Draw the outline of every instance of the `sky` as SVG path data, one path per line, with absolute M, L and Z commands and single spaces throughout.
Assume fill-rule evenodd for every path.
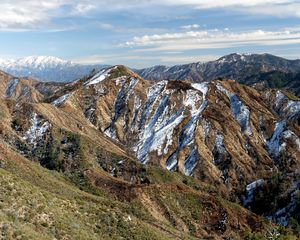
M 54 56 L 84 64 L 98 63 L 103 64 L 122 64 L 135 68 L 141 68 L 156 65 L 171 65 L 201 61 L 206 62 L 234 52 L 245 53 L 269 53 L 290 59 L 300 58 L 300 0 L 163 0 L 109 0 L 0 0 L 1 13 L 0 18 L 0 57 L 5 59 L 10 58 L 19 58 L 29 56 Z

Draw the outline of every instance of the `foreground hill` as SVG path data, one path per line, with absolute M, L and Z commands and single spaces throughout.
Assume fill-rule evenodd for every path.
M 182 65 L 177 65 L 172 67 L 160 66 L 138 70 L 136 72 L 146 79 L 153 80 L 162 80 L 166 79 L 173 80 L 190 80 L 196 82 L 210 81 L 218 78 L 233 79 L 241 83 L 249 85 L 257 83 L 263 83 L 268 87 L 284 88 L 290 90 L 300 97 L 300 86 L 299 82 L 300 64 L 300 60 L 289 60 L 268 54 L 239 54 L 235 53 L 235 54 L 226 55 L 217 60 L 204 63 L 194 63 Z
M 69 84 L 43 84 L 31 80 L 17 79 L 2 72 L 1 86 L 0 113 L 1 118 L 0 131 L 1 192 L 0 229 L 4 237 L 13 239 L 24 235 L 32 239 L 121 239 L 229 239 L 254 239 L 255 235 L 265 239 L 276 236 L 283 239 L 287 235 L 297 235 L 297 219 L 299 222 L 299 161 L 300 157 L 299 124 L 299 102 L 291 99 L 284 91 L 259 91 L 232 81 L 215 81 L 199 84 L 180 81 L 164 81 L 156 82 L 146 81 L 123 66 L 116 66 Z M 32 90 L 24 102 L 21 92 L 27 86 Z M 281 227 L 277 223 L 290 228 Z

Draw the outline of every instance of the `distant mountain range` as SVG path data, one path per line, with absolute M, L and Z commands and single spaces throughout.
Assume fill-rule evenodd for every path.
M 30 56 L 25 58 L 5 60 L 4 59 L 0 60 L 0 69 L 8 73 L 18 77 L 28 77 L 36 79 L 41 81 L 60 82 L 68 82 L 73 81 L 87 75 L 94 69 L 98 71 L 102 69 L 106 65 L 93 64 L 95 65 L 83 65 L 64 60 L 56 57 L 48 56 Z
M 148 68 L 133 70 L 147 80 L 188 80 L 194 82 L 210 81 L 216 79 L 233 79 L 244 84 L 261 88 L 268 87 L 285 89 L 290 91 L 297 96 L 300 96 L 300 60 L 289 60 L 269 54 L 242 54 L 235 53 L 221 57 L 217 60 L 204 63 L 200 62 L 181 65 L 177 65 L 170 67 L 160 65 Z M 69 82 L 74 81 L 90 74 L 94 69 L 96 72 L 108 66 L 99 64 L 91 65 L 84 65 L 75 63 L 58 58 L 49 56 L 42 56 L 34 57 L 33 56 L 14 60 L 0 60 L 0 69 L 14 76 L 21 77 L 28 77 L 42 81 L 57 82 Z
M 236 53 L 224 56 L 215 61 L 211 61 L 204 63 L 199 62 L 169 67 L 160 65 L 149 68 L 138 70 L 135 71 L 145 79 L 152 80 L 189 80 L 195 82 L 199 82 L 208 81 L 220 78 L 229 79 L 233 79 L 241 83 L 249 85 L 260 83 L 264 84 L 268 87 L 272 87 L 285 88 L 292 91 L 296 95 L 300 96 L 300 60 L 289 60 L 269 54 L 241 54 Z

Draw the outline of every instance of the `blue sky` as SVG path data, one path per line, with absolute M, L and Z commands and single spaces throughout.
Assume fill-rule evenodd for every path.
M 208 61 L 233 52 L 248 53 L 269 53 L 292 59 L 300 58 L 300 0 L 215 0 L 161 0 L 157 1 L 151 0 L 104 1 L 84 0 L 1 0 L 0 5 L 1 12 L 0 19 L 0 58 L 16 58 L 34 55 L 51 55 L 81 63 L 123 64 L 138 68 L 159 64 L 168 65 L 200 61 Z

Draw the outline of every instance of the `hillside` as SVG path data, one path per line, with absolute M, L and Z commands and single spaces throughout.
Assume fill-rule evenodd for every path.
M 18 78 L 2 73 L 1 77 L 0 94 L 0 160 L 1 202 L 0 229 L 4 239 L 26 238 L 33 239 L 194 239 L 200 238 L 209 239 L 267 239 L 276 235 L 280 239 L 296 239 L 299 215 L 300 106 L 300 102 L 291 98 L 288 93 L 277 90 L 260 91 L 231 80 L 194 83 L 183 81 L 147 81 L 123 66 L 116 66 L 68 84 L 53 84 Z M 22 94 L 24 88 L 30 89 L 29 94 Z

